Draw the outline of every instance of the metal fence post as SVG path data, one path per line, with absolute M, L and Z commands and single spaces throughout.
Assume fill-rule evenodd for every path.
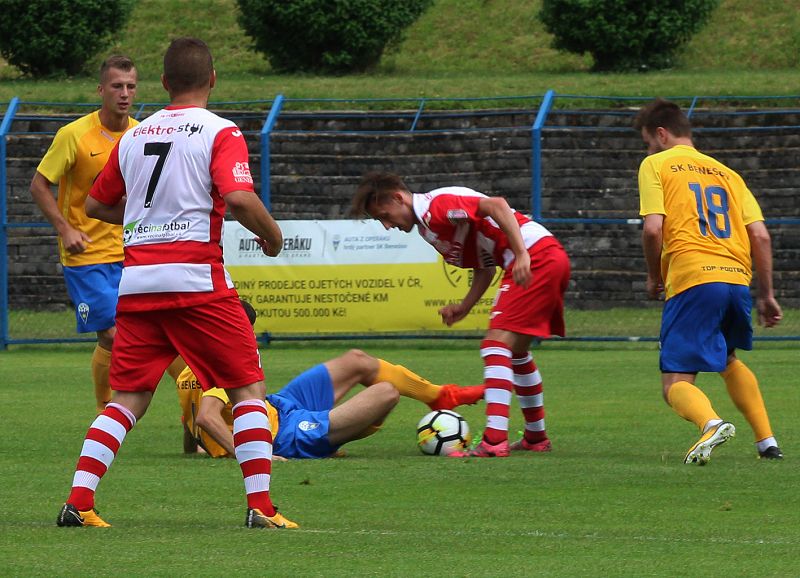
M 531 165 L 532 175 L 531 206 L 532 216 L 535 221 L 540 221 L 542 216 L 542 205 L 541 196 L 542 192 L 541 175 L 541 163 L 542 145 L 541 138 L 542 130 L 554 101 L 555 95 L 555 91 L 550 88 L 545 94 L 534 122 L 532 126 L 532 154 Z
M 0 124 L 0 349 L 7 349 L 9 338 L 9 315 L 8 306 L 9 302 L 8 295 L 9 288 L 8 283 L 8 248 L 7 227 L 8 223 L 7 210 L 7 154 L 6 139 L 20 102 L 18 97 L 13 97 Z
M 283 106 L 284 98 L 283 94 L 278 94 L 274 100 L 262 128 L 260 138 L 260 145 L 261 155 L 260 164 L 261 186 L 261 195 L 262 201 L 268 210 L 271 210 L 270 159 L 270 140 L 272 131 Z

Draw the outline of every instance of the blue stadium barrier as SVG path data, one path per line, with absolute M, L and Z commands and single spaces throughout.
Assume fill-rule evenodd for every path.
M 7 210 L 7 186 L 6 139 L 20 102 L 19 98 L 15 97 L 9 103 L 4 112 L 3 118 L 0 124 L 0 341 L 0 348 L 6 349 L 6 345 L 9 341 L 8 309 L 8 265 Z
M 318 99 L 288 98 L 281 94 L 270 100 L 230 101 L 209 103 L 215 110 L 230 107 L 266 108 L 266 113 L 241 111 L 237 118 L 262 120 L 260 132 L 262 199 L 267 208 L 271 208 L 270 166 L 270 138 L 277 132 L 302 132 L 278 128 L 279 119 L 293 116 L 292 104 L 301 104 L 304 118 L 325 119 L 342 123 L 355 119 L 376 118 L 393 119 L 407 126 L 402 130 L 358 130 L 342 128 L 314 132 L 392 134 L 402 132 L 486 131 L 525 128 L 531 131 L 531 208 L 533 217 L 540 222 L 587 224 L 612 224 L 641 225 L 641 218 L 548 218 L 542 214 L 542 131 L 562 129 L 593 131 L 629 131 L 629 127 L 601 127 L 581 124 L 551 125 L 548 120 L 558 101 L 572 103 L 579 101 L 603 101 L 616 105 L 623 103 L 644 103 L 652 97 L 626 97 L 558 94 L 553 90 L 547 90 L 543 95 L 451 98 Z M 9 223 L 6 204 L 7 178 L 6 140 L 15 121 L 54 120 L 51 115 L 19 114 L 20 106 L 79 109 L 94 109 L 98 105 L 57 102 L 23 101 L 16 97 L 7 103 L 0 103 L 3 114 L 0 124 L 0 249 L 0 324 L 0 351 L 10 344 L 92 342 L 94 338 L 36 339 L 11 339 L 9 335 L 8 288 L 8 230 L 20 227 L 50 227 L 46 222 Z M 530 114 L 535 120 L 526 126 L 419 128 L 426 119 L 459 121 L 465 119 L 508 114 L 509 108 L 496 111 L 458 110 L 460 103 L 476 102 L 518 104 L 516 110 Z M 701 102 L 758 102 L 763 101 L 798 102 L 800 96 L 676 96 L 669 99 L 684 104 L 689 116 L 702 115 L 748 116 L 757 114 L 766 115 L 800 111 L 794 108 L 770 108 L 751 111 L 698 110 Z M 775 126 L 695 128 L 696 132 L 719 131 L 800 130 L 800 126 L 790 125 Z M 370 110 L 366 112 L 336 111 L 341 104 L 367 105 L 408 105 L 406 110 Z M 576 337 L 563 341 L 653 341 L 654 337 Z M 134 118 L 140 119 L 150 112 L 161 108 L 166 104 L 153 102 L 137 104 Z M 558 109 L 559 115 L 577 117 L 596 114 L 599 109 L 587 110 Z M 636 111 L 630 107 L 620 111 L 610 107 L 602 113 L 632 118 Z M 799 218 L 775 218 L 766 220 L 768 224 L 800 224 Z M 800 336 L 755 337 L 763 341 L 797 341 Z M 422 336 L 410 335 L 403 338 L 473 338 L 470 336 L 448 335 Z M 264 333 L 260 341 L 308 339 L 306 337 L 274 337 Z M 61 119 L 65 124 L 86 113 L 65 114 Z M 309 105 L 317 105 L 335 109 L 309 113 Z M 355 336 L 319 336 L 320 339 L 351 339 Z M 52 131 L 34 133 L 25 130 L 25 134 L 51 134 Z M 447 111 L 439 108 L 445 104 L 449 105 Z

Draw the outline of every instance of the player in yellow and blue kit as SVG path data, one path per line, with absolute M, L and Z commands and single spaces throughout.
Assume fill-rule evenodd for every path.
M 380 429 L 380 425 L 396 405 L 399 395 L 417 399 L 432 409 L 450 409 L 465 404 L 473 404 L 484 397 L 484 386 L 436 385 L 400 365 L 396 365 L 354 349 L 342 355 L 312 367 L 296 377 L 276 393 L 266 396 L 267 413 L 273 435 L 273 453 L 284 458 L 324 458 L 333 455 L 342 444 L 371 435 Z M 203 392 L 190 368 L 186 367 L 176 380 L 185 430 L 212 457 L 232 456 L 233 448 L 231 405 L 223 388 L 212 388 Z M 240 301 L 251 323 L 255 322 L 256 312 L 248 302 Z M 366 387 L 339 405 L 345 395 L 360 384 Z
M 483 398 L 484 386 L 435 385 L 400 365 L 395 365 L 356 349 L 310 368 L 293 379 L 277 392 L 266 396 L 268 416 L 273 434 L 273 453 L 287 459 L 329 458 L 344 444 L 376 433 L 384 420 L 394 408 L 401 394 L 418 400 L 431 399 L 427 404 L 431 409 L 451 409 L 463 404 L 472 404 Z M 213 388 L 204 392 L 184 386 L 196 379 L 188 366 L 177 380 L 184 414 L 184 424 L 205 451 L 214 458 L 232 454 L 233 440 L 231 432 L 230 403 L 223 388 Z M 342 403 L 337 403 L 359 383 L 367 387 Z M 187 419 L 187 406 L 200 409 Z M 433 400 L 423 394 L 423 389 L 434 393 Z
M 122 228 L 85 216 L 84 203 L 92 184 L 105 165 L 111 151 L 123 133 L 138 122 L 129 117 L 137 85 L 137 72 L 131 58 L 115 54 L 101 64 L 98 91 L 102 99 L 101 108 L 70 123 L 58 131 L 49 149 L 38 166 L 30 187 L 33 198 L 44 215 L 58 233 L 59 251 L 68 293 L 73 304 L 79 333 L 96 332 L 98 340 L 92 359 L 92 372 L 98 413 L 112 397 L 108 379 L 112 344 L 115 332 L 115 312 L 123 259 Z M 51 186 L 58 184 L 57 200 L 53 197 Z
M 777 326 L 783 315 L 773 293 L 771 241 L 759 205 L 741 177 L 730 168 L 694 148 L 689 120 L 676 104 L 658 98 L 640 110 L 634 122 L 649 150 L 639 169 L 640 213 L 644 218 L 643 245 L 647 268 L 647 292 L 652 299 L 664 292 L 666 300 L 662 316 L 660 365 L 664 398 L 677 414 L 698 426 L 702 436 L 687 452 L 684 462 L 706 464 L 714 447 L 736 435 L 734 425 L 721 419 L 704 393 L 694 385 L 697 372 L 719 372 L 726 384 L 729 395 L 753 429 L 759 457 L 776 460 L 784 457 L 774 437 L 755 374 L 736 356 L 735 349 L 752 350 L 751 296 L 749 291 L 753 260 L 757 273 L 756 305 L 760 322 L 767 327 Z

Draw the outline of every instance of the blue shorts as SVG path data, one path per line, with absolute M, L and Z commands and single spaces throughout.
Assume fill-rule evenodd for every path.
M 721 372 L 726 368 L 728 355 L 736 349 L 752 350 L 752 323 L 751 319 L 752 301 L 748 286 L 722 283 L 709 283 L 692 287 L 666 301 L 663 311 L 660 338 L 661 343 L 660 368 L 663 373 Z
M 328 441 L 328 435 L 330 422 L 329 415 L 334 403 L 333 385 L 327 368 L 321 363 L 296 377 L 276 393 L 267 396 L 267 401 L 277 409 L 279 417 L 278 435 L 273 439 L 273 453 L 286 458 L 323 458 L 331 456 L 340 447 L 331 445 Z
M 76 329 L 78 333 L 95 332 L 108 329 L 115 325 L 115 319 L 119 285 L 123 267 L 121 262 L 70 267 L 64 266 L 63 271 L 69 297 L 75 307 Z

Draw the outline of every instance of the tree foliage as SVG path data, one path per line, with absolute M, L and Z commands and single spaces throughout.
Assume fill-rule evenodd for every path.
M 240 25 L 253 41 L 256 50 L 264 54 L 276 72 L 294 72 L 339 73 L 364 71 L 378 63 L 385 49 L 398 45 L 402 41 L 404 32 L 431 4 L 433 0 L 237 0 L 240 12 L 238 18 Z
M 594 69 L 598 71 L 613 71 L 659 69 L 670 67 L 677 50 L 691 39 L 707 22 L 720 0 L 544 0 L 538 16 L 547 29 L 555 36 L 553 46 L 557 49 L 578 54 L 589 53 L 594 57 Z
M 23 72 L 38 77 L 64 73 L 72 75 L 82 71 L 85 63 L 108 46 L 116 33 L 124 29 L 134 5 L 134 0 L 0 0 L 0 55 Z

